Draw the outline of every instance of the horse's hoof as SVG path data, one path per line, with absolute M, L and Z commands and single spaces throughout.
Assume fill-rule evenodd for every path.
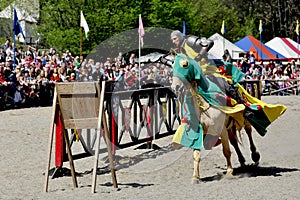
M 192 180 L 192 184 L 199 184 L 200 183 L 200 179 L 198 178 L 193 177 Z
M 251 156 L 254 163 L 258 163 L 260 159 L 260 154 L 257 152 L 253 152 Z
M 230 174 L 226 174 L 224 177 L 225 179 L 229 179 L 229 180 L 238 178 L 231 173 Z
M 232 171 L 231 173 L 227 173 L 226 172 L 225 177 L 230 178 L 228 177 L 233 177 Z

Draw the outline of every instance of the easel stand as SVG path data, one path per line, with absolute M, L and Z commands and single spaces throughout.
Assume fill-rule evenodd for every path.
M 49 139 L 48 154 L 48 159 L 45 177 L 45 186 L 44 191 L 48 192 L 49 173 L 53 140 L 55 117 L 56 112 L 61 112 L 61 119 L 63 126 L 64 134 L 64 140 L 66 145 L 66 149 L 70 166 L 73 184 L 74 188 L 78 187 L 73 159 L 68 136 L 67 129 L 97 129 L 96 138 L 97 136 L 95 151 L 95 158 L 92 183 L 92 193 L 95 193 L 96 187 L 96 179 L 98 164 L 100 141 L 100 131 L 104 128 L 105 138 L 109 158 L 113 184 L 116 189 L 118 186 L 113 161 L 113 157 L 111 147 L 107 122 L 103 109 L 104 97 L 105 81 L 103 81 L 100 89 L 100 82 L 86 82 L 82 83 L 78 82 L 70 83 L 59 83 L 55 85 L 53 105 L 51 119 L 51 123 Z

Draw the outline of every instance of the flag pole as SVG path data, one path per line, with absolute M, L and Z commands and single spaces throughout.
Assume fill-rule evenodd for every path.
M 143 43 L 144 29 L 142 21 L 141 14 L 139 14 L 139 26 L 138 30 L 139 36 L 139 63 L 138 61 L 139 69 L 139 89 L 141 86 L 140 82 L 141 78 L 141 65 L 140 61 L 141 55 L 141 48 L 143 48 Z
M 259 21 L 259 25 L 260 39 L 260 61 L 262 58 L 262 33 L 263 31 L 262 20 Z
M 140 36 L 138 36 L 139 38 L 139 59 L 138 63 L 139 67 L 139 88 L 141 88 L 140 82 L 140 78 L 141 74 L 140 76 L 141 72 L 141 69 L 140 71 L 141 65 L 140 61 L 141 55 L 141 40 Z
M 16 67 L 16 54 L 15 50 L 16 46 L 16 37 L 15 33 L 13 33 L 14 37 L 14 43 L 13 52 L 14 56 L 13 60 L 14 58 L 13 63 L 13 69 L 17 68 Z
M 298 49 L 297 56 L 297 60 L 299 63 L 299 22 L 297 19 L 296 26 L 296 30 L 295 30 L 297 37 L 297 51 Z
M 223 36 L 223 53 L 225 50 L 225 35 L 226 31 L 225 24 L 225 20 L 222 21 L 221 32 Z
M 80 27 L 80 60 L 82 57 L 82 27 Z
M 299 35 L 297 35 L 297 43 L 298 57 L 298 63 L 299 61 Z
M 141 87 L 140 81 L 141 79 L 141 65 L 140 61 L 141 55 L 141 42 L 142 38 L 141 38 L 143 35 L 142 31 L 143 27 L 142 23 L 141 14 L 139 14 L 139 27 L 138 31 L 139 35 L 138 33 L 139 43 L 139 59 L 138 63 L 139 67 L 139 90 Z
M 262 60 L 262 34 L 260 32 L 260 57 Z
M 225 34 L 224 32 L 223 41 L 223 53 L 225 50 Z

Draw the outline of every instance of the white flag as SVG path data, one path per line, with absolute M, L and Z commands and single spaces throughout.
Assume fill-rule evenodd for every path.
M 85 32 L 86 37 L 86 39 L 88 35 L 87 35 L 89 31 L 89 28 L 84 16 L 82 10 L 81 12 L 80 27 L 83 27 Z

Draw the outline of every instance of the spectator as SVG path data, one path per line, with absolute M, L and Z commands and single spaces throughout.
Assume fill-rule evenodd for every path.
M 92 77 L 93 81 L 101 81 L 105 78 L 102 77 L 104 76 L 103 69 L 101 72 L 101 68 L 100 63 L 96 63 L 95 68 L 95 72 L 92 73 Z
M 249 70 L 250 64 L 248 59 L 247 54 L 244 54 L 242 60 L 241 59 L 241 64 L 242 72 L 245 73 Z
M 293 74 L 293 70 L 291 64 L 292 63 L 288 63 L 285 69 L 284 70 L 284 75 L 285 73 L 288 77 L 292 76 L 290 75 Z
M 6 39 L 5 43 L 1 45 L 3 46 L 1 46 L 4 50 L 4 52 L 8 51 L 6 50 L 9 49 L 11 44 L 10 43 L 10 39 Z
M 0 63 L 2 63 L 6 61 L 6 54 L 3 47 L 1 45 L 0 50 Z
M 228 50 L 229 49 L 225 49 L 223 57 L 223 60 L 226 62 L 230 62 L 231 64 L 232 60 L 231 55 L 230 54 Z
M 133 66 L 136 62 L 135 54 L 133 52 L 130 56 L 129 60 L 129 64 L 131 64 Z
M 250 67 L 254 68 L 256 59 L 253 52 L 251 51 L 250 50 L 249 57 L 249 61 Z
M 62 82 L 66 82 L 67 80 L 65 68 L 62 67 L 58 69 L 58 71 L 59 77 Z
M 291 66 L 293 73 L 292 71 L 293 75 L 296 71 L 297 66 L 294 59 L 291 61 Z
M 120 66 L 120 65 L 125 63 L 125 60 L 122 54 L 122 52 L 119 52 L 118 56 L 116 60 L 116 65 Z
M 6 62 L 6 67 L 9 68 L 11 69 L 9 70 L 13 70 L 13 59 L 9 56 L 8 55 Z

